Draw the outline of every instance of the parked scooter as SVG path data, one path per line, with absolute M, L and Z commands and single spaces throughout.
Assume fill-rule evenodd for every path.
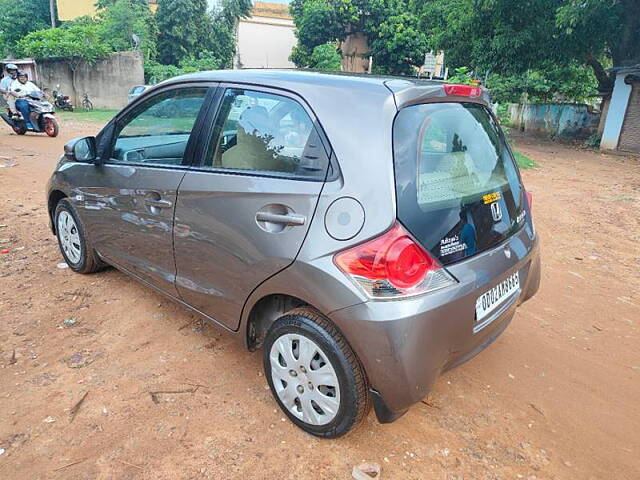
M 59 126 L 57 120 L 54 115 L 55 110 L 52 104 L 45 99 L 43 92 L 33 92 L 24 98 L 28 101 L 30 108 L 30 121 L 33 128 L 28 128 L 27 123 L 20 113 L 0 113 L 0 115 L 16 134 L 23 135 L 29 131 L 37 133 L 45 133 L 50 137 L 56 137 L 59 132 Z
M 65 111 L 73 111 L 74 107 L 70 101 L 70 96 L 66 95 L 59 91 L 60 85 L 56 85 L 56 90 L 53 90 L 52 95 L 54 101 L 54 105 L 58 108 Z

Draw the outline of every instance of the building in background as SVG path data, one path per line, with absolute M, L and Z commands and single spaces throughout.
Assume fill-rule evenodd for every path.
M 287 4 L 262 2 L 255 2 L 252 11 L 251 17 L 239 20 L 237 32 L 237 50 L 234 62 L 235 68 L 294 68 L 295 66 L 289 59 L 291 52 L 297 41 L 294 32 L 294 24 Z
M 616 150 L 629 152 L 640 153 L 640 64 L 635 66 L 615 68 L 616 77 L 610 102 L 607 111 L 602 113 L 606 115 L 600 147 L 603 150 Z
M 82 16 L 89 15 L 91 16 L 95 14 L 97 10 L 95 6 L 96 0 L 57 0 L 57 5 L 58 17 L 60 21 L 69 21 Z M 157 0 L 147 0 L 153 12 L 157 9 Z

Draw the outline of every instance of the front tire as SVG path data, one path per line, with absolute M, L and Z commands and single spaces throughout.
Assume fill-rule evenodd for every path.
M 305 307 L 291 310 L 274 322 L 265 337 L 263 360 L 265 374 L 273 395 L 280 407 L 293 423 L 308 433 L 318 437 L 337 438 L 347 433 L 362 422 L 369 410 L 370 403 L 366 376 L 356 356 L 342 335 L 328 319 L 312 308 Z
M 56 119 L 54 118 L 45 118 L 44 121 L 44 130 L 46 134 L 50 137 L 57 137 L 59 133 L 59 125 Z
M 101 266 L 100 262 L 95 251 L 88 240 L 82 224 L 75 209 L 68 199 L 64 198 L 57 205 L 55 211 L 54 218 L 56 229 L 56 234 L 61 252 L 66 262 L 73 271 L 85 274 L 93 273 L 99 270 Z

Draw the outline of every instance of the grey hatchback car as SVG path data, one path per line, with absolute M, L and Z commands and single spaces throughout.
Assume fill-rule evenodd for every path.
M 123 109 L 97 136 L 70 141 L 47 187 L 48 212 L 64 258 L 74 272 L 92 273 L 110 264 L 235 334 L 251 352 L 262 346 L 265 375 L 276 401 L 291 421 L 312 435 L 338 438 L 365 418 L 371 403 L 380 422 L 393 422 L 427 394 L 440 373 L 474 356 L 499 336 L 513 318 L 517 306 L 535 294 L 540 282 L 539 246 L 531 215 L 531 198 L 524 188 L 510 149 L 481 87 L 404 79 L 291 71 L 242 70 L 197 73 L 169 80 L 151 89 Z

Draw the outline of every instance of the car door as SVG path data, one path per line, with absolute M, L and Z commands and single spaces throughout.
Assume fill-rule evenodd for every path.
M 198 120 L 205 107 L 210 86 L 174 86 L 160 91 L 134 104 L 115 120 L 105 162 L 88 170 L 80 191 L 82 215 L 95 248 L 108 262 L 125 270 L 165 292 L 177 296 L 175 288 L 175 265 L 173 255 L 173 221 L 178 187 L 191 162 L 193 147 L 202 119 Z
M 292 263 L 301 247 L 312 219 L 319 196 L 330 169 L 328 142 L 324 141 L 316 119 L 300 99 L 290 94 L 267 89 L 248 89 L 226 85 L 219 89 L 216 115 L 208 145 L 200 156 L 200 163 L 187 173 L 179 188 L 178 203 L 176 207 L 174 244 L 177 271 L 176 284 L 182 299 L 201 312 L 231 329 L 237 329 L 243 304 L 251 292 L 263 281 Z

